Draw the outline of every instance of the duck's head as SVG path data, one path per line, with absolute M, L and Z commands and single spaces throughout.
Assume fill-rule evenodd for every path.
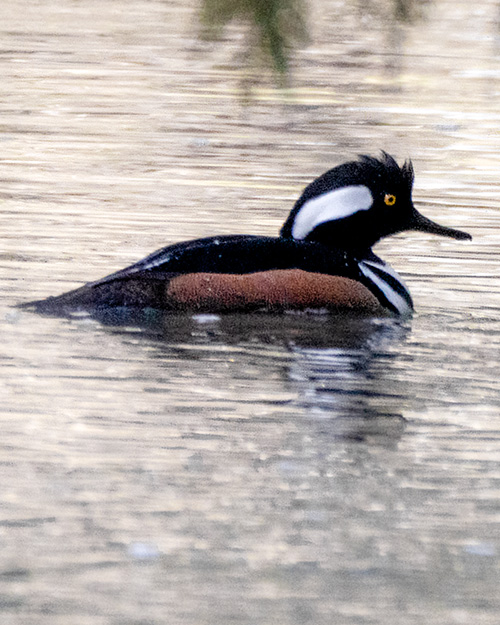
M 416 210 L 412 201 L 412 191 L 414 172 L 411 161 L 407 161 L 400 167 L 392 156 L 384 152 L 380 159 L 362 155 L 358 161 L 348 162 L 328 171 L 308 185 L 296 203 L 281 231 L 281 237 L 318 242 L 333 247 L 361 252 L 368 250 L 382 237 L 408 230 L 416 230 L 458 239 L 471 239 L 470 234 L 440 225 L 425 217 Z

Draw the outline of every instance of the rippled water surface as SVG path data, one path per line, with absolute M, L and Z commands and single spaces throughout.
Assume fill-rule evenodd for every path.
M 294 56 L 291 91 L 282 95 L 264 70 L 247 107 L 241 96 L 245 27 L 235 23 L 217 45 L 197 40 L 196 2 L 183 0 L 43 2 L 20 0 L 1 6 L 0 93 L 0 419 L 0 620 L 1 624 L 186 625 L 253 623 L 356 625 L 498 623 L 500 618 L 500 315 L 500 132 L 499 4 L 492 1 L 427 3 L 423 19 L 404 26 L 391 22 L 386 4 L 359 5 L 331 0 L 310 2 L 311 45 Z M 14 309 L 16 303 L 58 293 L 111 272 L 170 242 L 221 233 L 276 234 L 302 186 L 325 170 L 359 153 L 376 153 L 380 148 L 415 162 L 415 201 L 425 215 L 474 235 L 471 243 L 406 234 L 384 241 L 376 250 L 405 276 L 418 311 L 410 321 L 291 315 L 171 316 L 153 325 L 130 323 L 117 327 L 83 317 L 59 320 Z

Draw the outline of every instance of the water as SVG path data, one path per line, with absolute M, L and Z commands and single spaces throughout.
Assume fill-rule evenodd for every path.
M 196 41 L 195 2 L 20 2 L 2 6 L 0 210 L 1 441 L 0 446 L 0 611 L 2 624 L 193 624 L 280 623 L 349 624 L 498 623 L 500 530 L 499 233 L 500 228 L 498 3 L 438 2 L 428 8 L 426 20 L 400 28 L 381 10 L 368 17 L 337 1 L 316 2 L 311 8 L 311 47 L 297 54 L 290 97 L 281 96 L 264 74 L 249 108 L 241 105 L 235 59 L 241 52 L 241 29 L 232 27 L 221 46 Z M 17 311 L 14 303 L 55 294 L 109 273 L 170 242 L 221 233 L 276 234 L 300 188 L 324 170 L 358 153 L 376 153 L 380 148 L 415 161 L 417 206 L 429 217 L 473 234 L 471 244 L 407 233 L 383 242 L 376 251 L 393 264 L 409 284 L 418 311 L 411 321 L 330 318 L 326 316 L 170 316 L 161 325 L 116 327 L 84 318 L 58 319 Z

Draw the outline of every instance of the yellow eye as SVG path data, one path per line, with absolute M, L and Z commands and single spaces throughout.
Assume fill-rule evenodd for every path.
M 392 194 L 388 194 L 387 192 L 384 197 L 384 203 L 388 206 L 393 206 L 396 202 L 396 196 Z

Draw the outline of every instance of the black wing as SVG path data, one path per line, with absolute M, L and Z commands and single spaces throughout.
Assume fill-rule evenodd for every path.
M 278 237 L 266 237 L 246 235 L 231 235 L 205 238 L 179 243 L 160 249 L 134 264 L 87 285 L 94 286 L 117 280 L 124 280 L 138 274 L 159 278 L 163 275 L 179 275 L 196 272 L 245 274 L 276 269 L 298 268 L 303 270 L 349 277 L 356 277 L 360 274 L 356 263 L 348 263 L 344 252 L 326 247 L 320 244 Z
M 348 260 L 345 253 L 314 242 L 297 241 L 282 237 L 276 238 L 245 235 L 211 237 L 175 244 L 156 251 L 142 260 L 124 269 L 62 295 L 21 305 L 52 313 L 61 310 L 90 309 L 126 306 L 162 308 L 165 283 L 176 276 L 192 273 L 214 273 L 245 274 L 278 269 L 302 269 L 307 271 L 360 279 L 358 263 L 353 259 Z

